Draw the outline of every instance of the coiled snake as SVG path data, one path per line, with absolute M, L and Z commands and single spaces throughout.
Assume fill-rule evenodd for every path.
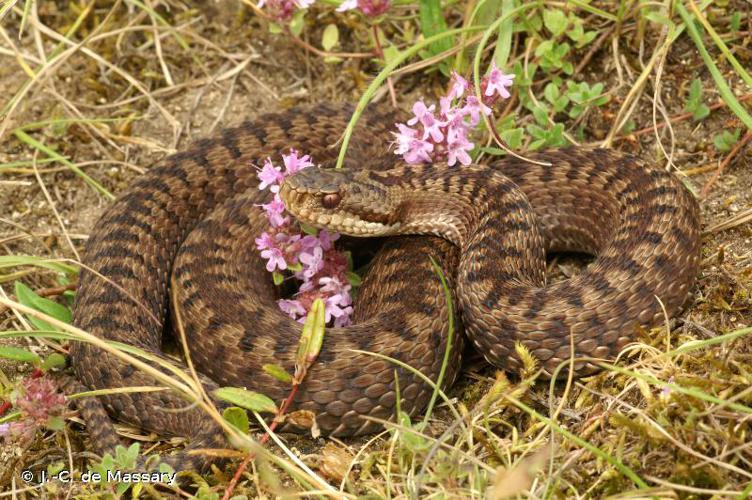
M 609 150 L 572 148 L 533 155 L 552 164 L 544 167 L 508 157 L 487 167 L 402 166 L 388 148 L 394 116 L 368 110 L 358 125 L 344 171 L 328 172 L 310 168 L 289 179 L 281 192 L 298 217 L 350 233 L 431 233 L 445 236 L 398 236 L 387 239 L 372 262 L 355 305 L 354 327 L 327 329 L 323 349 L 295 400 L 295 408 L 314 411 L 321 430 L 336 435 L 362 434 L 379 428 L 375 420 L 394 416 L 397 378 L 404 412 L 420 412 L 430 396 L 430 387 L 411 371 L 354 350 L 377 352 L 405 362 L 435 381 L 447 342 L 447 305 L 441 283 L 430 262 L 431 256 L 447 275 L 465 329 L 472 343 L 493 365 L 512 370 L 518 366 L 514 345 L 519 341 L 537 357 L 549 373 L 570 357 L 570 335 L 578 357 L 609 358 L 633 338 L 638 327 L 653 325 L 663 317 L 662 304 L 670 315 L 684 302 L 698 269 L 700 241 L 697 202 L 671 174 L 630 156 Z M 255 166 L 292 148 L 313 156 L 314 161 L 331 167 L 338 149 L 330 147 L 342 133 L 351 113 L 349 107 L 325 105 L 263 116 L 199 142 L 152 168 L 108 208 L 90 235 L 74 308 L 74 324 L 94 335 L 132 345 L 162 357 L 162 331 L 168 329 L 171 274 L 193 360 L 208 393 L 218 386 L 238 386 L 260 391 L 279 402 L 290 388 L 264 372 L 260 366 L 273 362 L 292 372 L 301 326 L 278 310 L 275 301 L 280 296 L 252 242 L 267 224 L 258 205 L 269 198 L 259 189 Z M 114 394 L 98 397 L 112 417 L 149 430 L 191 437 L 190 448 L 223 446 L 223 434 L 209 417 L 170 391 Z M 157 385 L 150 376 L 90 345 L 76 342 L 70 351 L 76 377 L 91 389 Z M 593 264 L 576 277 L 545 286 L 546 251 L 578 251 L 598 255 Z M 80 404 L 98 450 L 107 452 L 118 441 L 96 399 L 87 398 Z M 172 461 L 180 467 L 200 468 L 206 461 L 182 454 Z M 455 343 L 446 380 L 450 384 L 456 376 L 461 348 Z M 574 365 L 579 374 L 592 371 L 596 366 L 585 359 Z M 326 193 L 336 193 L 336 208 L 320 206 Z M 360 245 L 373 246 L 373 240 L 362 239 Z

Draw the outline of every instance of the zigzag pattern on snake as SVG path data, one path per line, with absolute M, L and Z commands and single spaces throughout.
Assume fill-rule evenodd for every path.
M 409 364 L 435 381 L 447 341 L 447 307 L 442 286 L 427 257 L 433 257 L 446 273 L 469 339 L 488 360 L 503 369 L 516 369 L 515 341 L 523 342 L 549 373 L 570 357 L 570 334 L 578 357 L 609 358 L 634 338 L 637 328 L 650 326 L 664 318 L 658 296 L 670 315 L 682 305 L 698 272 L 700 243 L 698 207 L 693 197 L 671 174 L 625 154 L 607 150 L 571 148 L 532 155 L 551 164 L 548 168 L 508 157 L 487 167 L 405 166 L 388 149 L 394 116 L 369 110 L 362 117 L 349 150 L 346 168 L 394 203 L 395 213 L 376 213 L 380 221 L 401 220 L 402 230 L 443 234 L 462 248 L 435 236 L 398 236 L 387 239 L 373 259 L 355 305 L 354 326 L 327 330 L 323 349 L 295 400 L 295 408 L 314 411 L 320 429 L 336 436 L 376 431 L 380 424 L 365 418 L 390 419 L 396 409 L 396 372 L 404 411 L 414 415 L 427 403 L 431 388 L 412 372 L 353 349 L 378 352 Z M 315 162 L 331 167 L 338 149 L 330 147 L 342 133 L 351 113 L 350 107 L 324 105 L 263 116 L 200 142 L 154 167 L 108 208 L 90 235 L 74 309 L 74 324 L 98 337 L 130 344 L 162 357 L 162 333 L 170 328 L 168 304 L 171 276 L 194 363 L 208 393 L 219 386 L 239 386 L 262 392 L 279 402 L 290 389 L 260 369 L 264 363 L 277 363 L 291 372 L 301 326 L 279 311 L 274 301 L 280 296 L 252 242 L 267 224 L 259 204 L 268 201 L 268 193 L 259 191 L 256 166 L 290 148 L 312 155 Z M 191 437 L 190 448 L 224 446 L 222 432 L 208 416 L 170 391 L 106 395 L 98 398 L 112 417 L 149 430 Z M 156 385 L 151 377 L 90 345 L 75 342 L 70 351 L 76 377 L 92 389 Z M 545 286 L 545 251 L 579 251 L 598 255 L 592 265 L 576 277 Z M 108 452 L 118 441 L 95 399 L 81 404 L 88 426 L 97 429 L 95 447 Z M 341 190 L 353 204 L 375 216 L 369 193 L 345 184 Z M 178 468 L 202 468 L 207 461 L 183 454 L 171 460 Z M 449 385 L 456 376 L 461 348 L 456 340 L 446 380 Z M 589 373 L 596 365 L 587 360 L 576 363 L 577 373 Z M 373 247 L 375 241 L 365 239 L 357 245 Z

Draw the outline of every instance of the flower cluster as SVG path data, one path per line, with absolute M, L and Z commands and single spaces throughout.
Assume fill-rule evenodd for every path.
M 347 278 L 348 261 L 345 255 L 333 246 L 340 234 L 320 230 L 317 235 L 301 234 L 289 217 L 285 215 L 284 204 L 278 193 L 286 177 L 313 165 L 309 155 L 299 156 L 298 152 L 291 150 L 290 154 L 283 156 L 284 169 L 277 167 L 268 158 L 258 175 L 260 180 L 259 189 L 269 189 L 274 195 L 270 202 L 261 206 L 265 211 L 269 224 L 269 229 L 255 239 L 256 245 L 266 263 L 266 269 L 275 274 L 275 282 L 282 282 L 280 271 L 289 271 L 302 283 L 293 299 L 281 299 L 277 303 L 282 311 L 302 323 L 316 298 L 321 298 L 325 304 L 326 322 L 338 326 L 348 326 L 352 311 L 351 286 Z
M 381 15 L 388 10 L 391 4 L 391 0 L 344 0 L 337 9 L 337 11 L 341 12 L 358 8 L 367 16 L 374 17 Z
M 261 8 L 266 7 L 272 17 L 283 22 L 289 20 L 297 9 L 302 9 L 307 8 L 314 4 L 316 0 L 259 0 L 258 7 Z M 391 0 L 344 0 L 336 10 L 340 12 L 356 9 L 360 9 L 366 16 L 375 17 L 380 15 L 387 11 L 391 4 Z
M 271 16 L 278 20 L 282 21 L 289 20 L 297 9 L 309 8 L 316 0 L 259 0 L 258 7 L 262 8 L 266 6 Z
M 514 75 L 506 75 L 493 64 L 490 73 L 481 80 L 482 101 L 478 99 L 470 83 L 455 72 L 452 76 L 451 87 L 448 94 L 440 99 L 440 105 L 437 117 L 435 105 L 428 106 L 421 100 L 417 101 L 412 108 L 414 116 L 405 124 L 397 123 L 396 144 L 395 154 L 401 154 L 407 163 L 414 164 L 438 161 L 445 161 L 451 166 L 458 162 L 464 165 L 471 163 L 470 152 L 474 146 L 467 136 L 481 121 L 481 115 L 489 115 L 493 104 L 500 98 L 505 99 L 511 96 L 507 88 L 511 86 Z M 420 125 L 422 131 L 413 127 Z
M 0 424 L 0 436 L 8 436 L 19 437 L 23 439 L 31 439 L 38 428 L 46 426 L 49 421 L 50 417 L 63 415 L 66 405 L 66 397 L 58 391 L 55 383 L 48 376 L 30 377 L 23 381 L 15 398 L 15 406 L 21 413 L 23 420 L 8 423 Z

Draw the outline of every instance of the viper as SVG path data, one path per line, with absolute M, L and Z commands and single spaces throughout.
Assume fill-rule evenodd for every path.
M 471 344 L 492 364 L 509 371 L 520 367 L 515 345 L 524 345 L 548 374 L 574 356 L 577 375 L 594 372 L 600 359 L 611 359 L 643 329 L 678 311 L 690 292 L 700 261 L 699 207 L 691 194 L 673 174 L 632 156 L 611 150 L 574 147 L 530 155 L 534 162 L 510 157 L 467 167 L 404 164 L 389 149 L 395 118 L 391 114 L 369 109 L 360 119 L 343 170 L 332 170 L 337 149 L 333 147 L 353 113 L 349 106 L 319 105 L 262 116 L 222 132 L 162 161 L 141 177 L 107 209 L 89 236 L 73 313 L 74 324 L 95 336 L 135 346 L 165 360 L 163 337 L 181 320 L 193 363 L 208 394 L 220 386 L 237 386 L 259 391 L 280 402 L 290 390 L 261 367 L 275 363 L 292 373 L 301 326 L 279 310 L 280 288 L 274 285 L 253 242 L 268 224 L 259 205 L 269 201 L 269 192 L 258 190 L 257 166 L 293 148 L 311 156 L 322 168 L 311 167 L 286 180 L 280 192 L 288 208 L 300 221 L 352 235 L 383 238 L 350 240 L 352 248 L 376 249 L 356 301 L 352 327 L 327 329 L 323 348 L 295 399 L 293 409 L 311 410 L 324 433 L 340 436 L 373 432 L 400 407 L 411 416 L 418 413 L 430 398 L 431 388 L 420 375 L 437 380 L 449 338 L 448 317 L 452 303 Z M 191 438 L 188 448 L 224 446 L 224 434 L 210 417 L 171 391 L 115 393 L 83 399 L 80 405 L 99 452 L 110 451 L 118 441 L 105 414 L 142 428 Z M 90 389 L 159 385 L 151 376 L 88 343 L 73 343 L 70 354 L 77 379 Z M 596 257 L 578 276 L 546 284 L 546 254 L 565 251 L 583 252 Z M 458 327 L 448 361 L 445 385 L 456 379 L 463 337 Z M 178 468 L 203 468 L 208 460 L 183 453 L 168 460 Z M 432 260 L 447 278 L 449 302 Z M 178 310 L 168 307 L 174 297 Z

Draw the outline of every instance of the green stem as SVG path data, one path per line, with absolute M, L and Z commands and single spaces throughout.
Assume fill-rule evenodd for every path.
M 694 2 L 690 0 L 690 7 L 692 10 L 694 15 L 703 26 L 717 46 L 744 81 L 752 88 L 752 77 L 738 61 L 714 29 L 694 3 Z
M 731 91 L 704 45 L 702 39 L 701 35 L 694 22 L 694 19 L 684 7 L 681 2 L 676 2 L 676 8 L 683 20 L 689 34 L 699 51 L 701 56 L 712 76 L 722 98 L 733 112 L 744 124 L 748 129 L 752 130 L 752 117 L 739 102 Z
M 448 312 L 448 329 L 447 340 L 441 367 L 437 378 L 435 387 L 425 413 L 424 422 L 428 422 L 440 390 L 442 386 L 449 361 L 450 353 L 453 346 L 454 330 L 454 316 L 452 296 L 444 275 L 441 268 L 436 262 L 433 257 L 429 256 L 433 269 L 439 277 L 444 291 Z
M 489 39 L 499 27 L 505 21 L 518 13 L 533 7 L 537 7 L 537 3 L 528 3 L 507 12 L 496 20 L 484 31 L 483 36 L 475 52 L 473 67 L 473 76 L 476 95 L 480 101 L 482 97 L 480 94 L 480 63 L 482 54 L 487 44 Z
M 641 488 L 648 488 L 648 486 L 636 473 L 617 458 L 613 456 L 563 428 L 550 419 L 546 417 L 520 401 L 510 396 L 504 396 L 510 402 L 536 419 L 551 427 L 566 438 L 581 447 L 586 449 L 601 459 L 605 460 L 627 477 L 636 485 Z

